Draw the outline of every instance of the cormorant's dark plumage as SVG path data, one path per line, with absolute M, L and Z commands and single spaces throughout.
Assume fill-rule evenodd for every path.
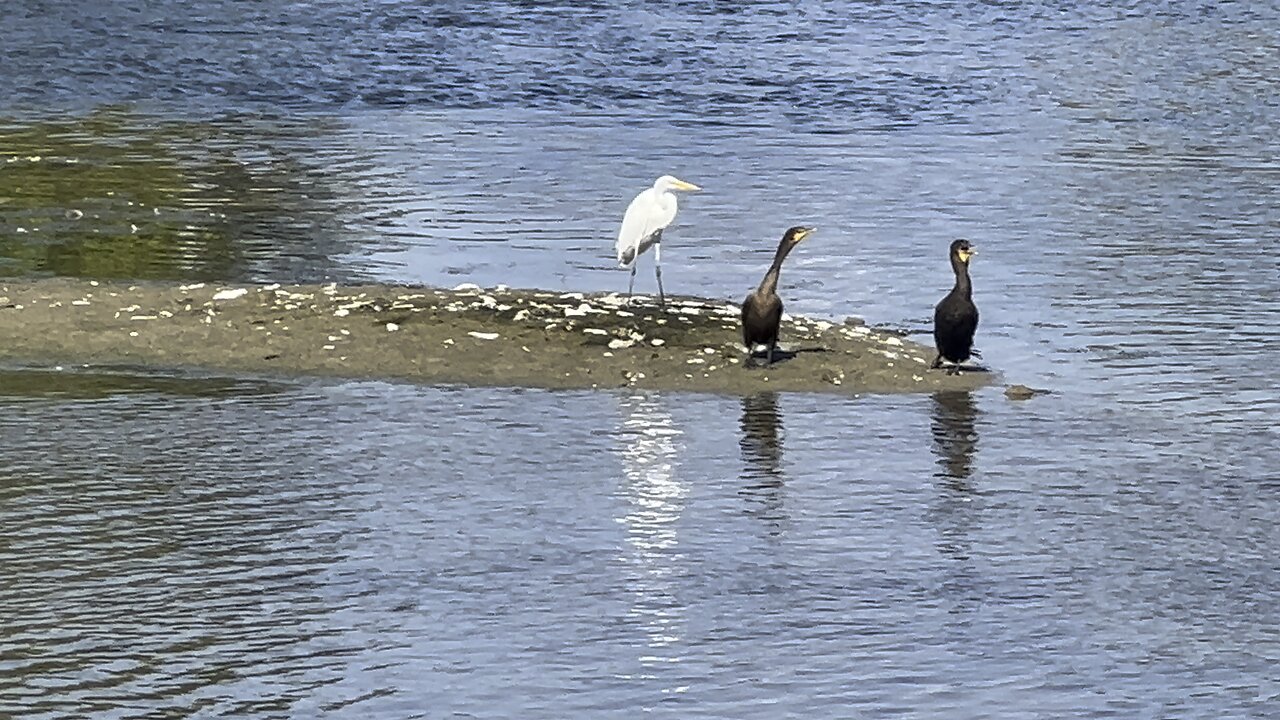
M 956 279 L 954 287 L 936 306 L 934 317 L 934 338 L 938 354 L 931 367 L 938 368 L 946 361 L 958 365 L 969 359 L 972 354 L 973 339 L 979 320 L 978 310 L 972 299 L 972 289 L 968 269 L 970 258 L 976 252 L 967 240 L 956 240 L 950 245 L 949 256 Z
M 757 288 L 744 299 L 741 310 L 743 341 L 747 348 L 748 360 L 755 345 L 768 345 L 767 363 L 771 365 L 777 343 L 783 307 L 782 301 L 776 292 L 781 266 L 790 251 L 812 232 L 813 228 L 797 226 L 787 230 L 779 244 L 773 263 Z

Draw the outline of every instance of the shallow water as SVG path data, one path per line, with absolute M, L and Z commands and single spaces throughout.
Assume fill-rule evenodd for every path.
M 714 717 L 930 715 L 1259 716 L 1275 701 L 1276 605 L 1274 482 L 1254 468 L 1205 455 L 1123 415 L 1087 417 L 1065 396 L 1015 406 L 996 394 L 835 400 L 807 395 L 728 397 L 416 388 L 357 383 L 245 388 L 244 394 L 123 391 L 83 400 L 31 399 L 7 405 L 2 555 L 11 575 L 0 600 L 8 625 L 2 698 L 7 707 L 52 717 L 81 710 L 122 717 L 126 707 L 200 715 L 510 716 L 611 716 L 642 709 Z
M 790 310 L 923 329 L 949 281 L 944 248 L 957 235 L 973 239 L 983 358 L 1012 380 L 1056 391 L 1019 405 L 998 394 L 878 398 L 577 393 L 279 382 L 65 371 L 1 372 L 0 556 L 11 577 L 0 589 L 0 709 L 29 716 L 600 717 L 646 710 L 670 717 L 901 716 L 1264 717 L 1279 700 L 1276 380 L 1269 362 L 1277 329 L 1280 64 L 1275 7 L 1165 3 L 1140 15 L 1110 8 L 838 3 L 490 4 L 166 2 L 146 11 L 22 2 L 7 5 L 0 61 L 0 274 L 224 280 L 358 280 L 620 290 L 627 275 L 611 266 L 612 237 L 629 196 L 666 171 L 698 183 L 664 244 L 664 285 L 672 291 L 735 299 L 756 282 L 786 225 L 821 227 L 791 258 L 782 281 Z M 642 259 L 639 287 L 652 289 L 650 258 Z

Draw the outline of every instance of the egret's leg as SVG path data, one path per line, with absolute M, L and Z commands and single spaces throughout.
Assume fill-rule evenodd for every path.
M 633 263 L 630 270 L 630 278 L 627 299 L 627 304 L 629 305 L 632 297 L 638 261 Z
M 665 307 L 665 298 L 662 285 L 661 264 L 661 247 L 660 242 L 654 243 L 655 261 L 655 271 L 659 293 L 659 300 L 660 306 Z

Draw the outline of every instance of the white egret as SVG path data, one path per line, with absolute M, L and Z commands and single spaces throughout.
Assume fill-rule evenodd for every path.
M 630 203 L 625 213 L 615 247 L 617 259 L 621 267 L 631 268 L 628 300 L 633 292 L 638 257 L 653 246 L 655 255 L 655 272 L 659 293 L 660 304 L 666 305 L 661 281 L 660 246 L 662 232 L 674 220 L 678 206 L 674 190 L 691 191 L 701 190 L 698 186 L 678 179 L 668 174 L 656 179 L 652 187 L 641 192 Z

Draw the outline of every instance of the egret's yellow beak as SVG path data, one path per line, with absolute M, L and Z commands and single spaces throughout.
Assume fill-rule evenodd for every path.
M 672 186 L 676 189 L 684 191 L 697 191 L 702 189 L 698 186 L 678 179 L 675 179 Z

